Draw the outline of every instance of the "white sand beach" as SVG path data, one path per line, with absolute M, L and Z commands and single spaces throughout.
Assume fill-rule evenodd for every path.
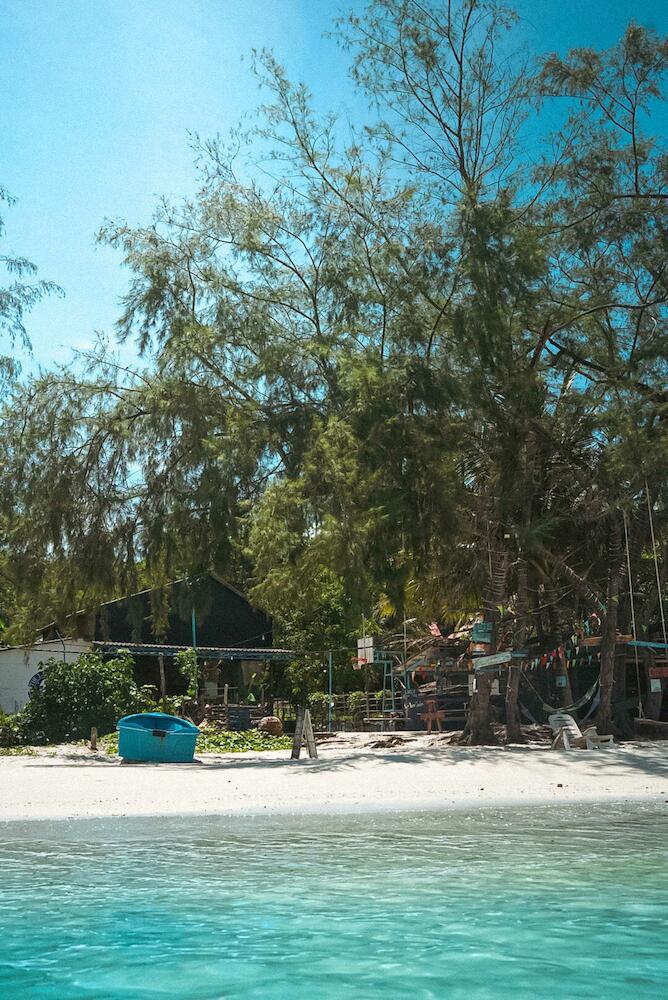
M 453 748 L 433 739 L 415 738 L 394 747 L 371 748 L 376 736 L 319 747 L 319 759 L 291 761 L 289 752 L 218 755 L 201 754 L 192 765 L 123 764 L 119 759 L 81 748 L 50 750 L 35 756 L 0 758 L 0 820 L 126 816 L 135 815 L 305 813 L 324 811 L 352 812 L 369 810 L 466 809 L 485 807 L 555 803 L 634 801 L 668 802 L 668 742 L 630 743 L 605 751 L 554 751 L 543 747 Z

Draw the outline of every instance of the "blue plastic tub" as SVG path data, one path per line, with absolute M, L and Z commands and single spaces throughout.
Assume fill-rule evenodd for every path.
M 160 712 L 152 712 L 126 716 L 119 720 L 117 727 L 119 734 L 119 755 L 126 760 L 176 763 L 181 762 L 189 762 L 193 760 L 199 729 L 192 722 Z

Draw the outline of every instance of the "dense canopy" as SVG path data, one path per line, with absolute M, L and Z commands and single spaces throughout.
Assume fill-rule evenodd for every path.
M 198 140 L 199 193 L 190 202 L 161 202 L 144 228 L 108 220 L 99 238 L 117 249 L 132 277 L 117 332 L 137 345 L 137 365 L 122 366 L 109 343 L 65 366 L 5 386 L 0 477 L 3 576 L 11 637 L 78 605 L 212 566 L 245 588 L 276 617 L 282 643 L 306 650 L 345 645 L 359 630 L 362 615 L 382 625 L 409 618 L 455 622 L 481 611 L 519 649 L 532 631 L 559 637 L 594 610 L 602 617 L 602 716 L 609 719 L 615 630 L 630 625 L 629 568 L 638 622 L 659 623 L 658 587 L 666 588 L 668 353 L 668 152 L 650 129 L 668 62 L 668 41 L 633 23 L 613 49 L 518 57 L 514 14 L 494 0 L 371 0 L 365 14 L 342 20 L 335 37 L 350 50 L 353 82 L 369 95 L 369 123 L 364 129 L 315 113 L 307 87 L 291 82 L 270 53 L 257 58 L 266 96 L 253 125 L 226 138 Z M 15 334 L 31 294 L 15 288 L 0 299 Z M 476 740 L 486 738 L 485 718 L 474 724 Z

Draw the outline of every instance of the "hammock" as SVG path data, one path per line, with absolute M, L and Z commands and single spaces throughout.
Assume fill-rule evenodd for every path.
M 541 701 L 541 708 L 547 715 L 559 712 L 569 714 L 585 705 L 594 695 L 597 689 L 599 681 L 597 679 L 594 683 L 582 697 L 575 702 L 568 706 L 552 706 L 542 701 L 541 696 L 525 675 L 525 673 L 521 673 L 520 675 L 530 687 L 534 693 Z
M 600 695 L 600 689 L 599 689 L 593 699 L 590 707 L 588 711 L 584 716 L 582 720 L 584 722 L 588 720 L 597 710 L 601 700 Z

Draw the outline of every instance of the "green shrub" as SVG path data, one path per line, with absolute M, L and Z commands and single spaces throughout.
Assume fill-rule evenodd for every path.
M 286 679 L 290 687 L 290 697 L 294 704 L 302 706 L 306 705 L 310 694 L 321 688 L 326 677 L 324 664 L 319 660 L 311 658 L 295 659 L 289 663 L 286 670 Z
M 354 691 L 348 694 L 347 700 L 348 706 L 353 720 L 357 721 L 366 713 L 367 697 L 365 691 Z
M 307 704 L 311 713 L 313 723 L 315 728 L 325 728 L 327 724 L 328 716 L 329 695 L 324 692 L 314 692 L 308 695 Z
M 6 749 L 18 747 L 22 742 L 22 737 L 18 717 L 14 715 L 7 715 L 0 708 L 0 748 Z
M 44 664 L 44 681 L 42 689 L 33 692 L 29 702 L 18 718 L 20 733 L 23 741 L 29 743 L 43 743 L 71 741 L 88 737 L 92 726 L 96 726 L 100 735 L 113 731 L 119 718 L 126 714 L 154 707 L 146 693 L 136 686 L 132 669 L 133 661 L 129 654 L 120 653 L 116 658 L 105 661 L 98 653 L 86 653 L 70 664 L 52 658 Z
M 253 730 L 238 732 L 216 730 L 203 728 L 198 739 L 196 752 L 229 753 L 253 751 L 264 751 L 287 750 L 292 747 L 292 738 L 284 736 L 276 737 Z M 118 750 L 118 733 L 112 733 L 101 739 L 101 745 L 108 754 L 116 754 Z
M 182 675 L 188 682 L 187 697 L 191 699 L 197 699 L 200 675 L 200 668 L 198 663 L 196 651 L 191 648 L 177 653 L 175 658 L 179 669 Z

